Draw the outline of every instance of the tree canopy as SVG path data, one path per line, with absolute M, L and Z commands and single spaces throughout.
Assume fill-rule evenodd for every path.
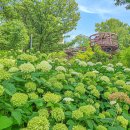
M 126 8 L 129 9 L 130 9 L 130 0 L 114 0 L 117 2 L 114 4 L 119 5 L 126 5 Z
M 109 32 L 116 33 L 118 36 L 118 40 L 120 48 L 126 47 L 130 46 L 130 27 L 129 25 L 122 22 L 116 19 L 112 18 L 108 20 L 107 20 L 104 22 L 98 23 L 97 22 L 95 31 L 100 32 Z
M 42 50 L 46 51 L 47 48 L 51 48 L 59 42 L 63 35 L 64 34 L 74 29 L 75 28 L 80 17 L 79 15 L 78 8 L 78 4 L 74 1 L 76 0 L 17 0 L 2 0 L 1 5 L 1 11 L 2 21 L 6 22 L 14 19 L 17 19 L 23 22 L 28 31 L 28 33 L 29 37 L 32 33 L 33 37 L 33 47 L 37 48 L 37 50 Z

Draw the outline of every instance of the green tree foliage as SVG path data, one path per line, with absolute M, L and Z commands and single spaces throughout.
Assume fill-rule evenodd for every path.
M 119 57 L 118 55 L 119 60 L 122 60 L 120 61 L 126 65 L 126 66 L 130 67 L 130 47 L 126 48 L 120 52 Z
M 98 23 L 96 25 L 96 29 L 94 29 L 98 32 L 109 32 L 116 33 L 118 36 L 118 40 L 120 48 L 126 47 L 130 46 L 130 27 L 129 25 L 122 22 L 116 19 L 112 18 L 111 19 L 104 21 L 106 22 Z
M 17 49 L 22 49 L 26 47 L 28 43 L 29 39 L 26 28 L 25 28 L 24 24 L 17 20 L 12 20 L 14 21 L 11 21 L 4 23 L 0 26 L 0 49 L 2 50 Z
M 77 35 L 72 41 L 68 43 L 68 46 L 75 46 L 82 47 L 85 46 L 83 47 L 88 46 L 90 45 L 90 41 L 88 37 L 84 35 L 80 34 L 81 35 Z
M 114 4 L 119 5 L 126 5 L 126 9 L 130 9 L 130 0 L 114 0 L 117 2 Z
M 6 2 L 3 2 L 2 7 L 2 15 L 6 20 L 19 19 L 23 22 L 28 30 L 28 34 L 30 35 L 33 34 L 33 47 L 37 48 L 38 50 L 42 50 L 46 51 L 46 48 L 52 48 L 57 44 L 64 34 L 74 29 L 76 26 L 79 19 L 78 4 L 74 1 L 76 0 L 18 0 L 20 1 L 12 0 L 6 0 Z

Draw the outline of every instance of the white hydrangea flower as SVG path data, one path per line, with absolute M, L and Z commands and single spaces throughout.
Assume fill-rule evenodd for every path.
M 61 66 L 59 66 L 54 69 L 57 71 L 61 71 L 66 72 L 66 71 L 65 67 Z
M 130 85 L 130 81 L 128 81 L 127 80 L 126 85 Z
M 86 67 L 87 65 L 88 64 L 84 61 L 80 61 L 79 64 L 81 66 Z
M 124 72 L 130 72 L 130 68 L 126 68 L 125 67 Z
M 89 66 L 93 66 L 96 65 L 92 62 L 87 62 L 87 65 Z
M 68 102 L 73 102 L 75 100 L 69 97 L 67 97 L 62 100 Z
M 102 62 L 97 62 L 96 65 L 102 65 Z
M 116 104 L 116 101 L 110 101 L 111 106 L 112 105 Z
M 116 66 L 121 67 L 124 65 L 121 63 L 117 63 Z
M 106 70 L 110 72 L 114 72 L 114 68 L 112 67 L 107 67 Z
M 99 71 L 95 70 L 93 72 L 97 74 L 99 74 Z

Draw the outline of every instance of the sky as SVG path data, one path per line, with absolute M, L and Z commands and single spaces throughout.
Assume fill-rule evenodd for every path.
M 73 39 L 76 35 L 83 34 L 87 36 L 91 36 L 90 35 L 95 33 L 95 25 L 96 23 L 100 23 L 107 20 L 107 19 L 114 18 L 119 19 L 121 21 L 130 25 L 130 10 L 126 10 L 124 6 L 115 6 L 114 4 L 114 0 L 76 0 L 77 4 L 78 3 L 80 15 L 80 20 L 78 22 L 76 30 L 74 30 L 69 33 L 70 37 L 69 40 Z

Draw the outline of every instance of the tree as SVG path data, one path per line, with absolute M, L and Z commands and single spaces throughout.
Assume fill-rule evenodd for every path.
M 130 9 L 130 0 L 114 0 L 117 2 L 114 4 L 119 5 L 126 5 L 126 9 Z
M 8 1 L 7 3 L 3 2 L 2 7 L 2 15 L 6 20 L 19 19 L 23 22 L 28 30 L 29 37 L 32 33 L 33 35 L 33 47 L 35 47 L 39 50 L 43 50 L 46 51 L 46 48 L 51 48 L 59 42 L 63 35 L 64 34 L 72 30 L 76 27 L 77 23 L 78 19 L 79 21 L 78 4 L 74 1 L 76 0 L 18 0 L 20 1 L 14 0 L 5 0 Z
M 90 45 L 90 41 L 88 37 L 84 35 L 80 34 L 81 35 L 77 35 L 71 42 L 70 41 L 68 45 L 71 46 L 76 46 L 80 47 L 85 46 L 89 46 Z
M 116 19 L 111 18 L 111 19 L 104 21 L 106 22 L 98 23 L 96 25 L 96 29 L 94 29 L 98 32 L 109 32 L 116 33 L 118 36 L 118 41 L 120 48 L 126 47 L 130 46 L 130 27 L 129 25 L 122 22 Z
M 11 21 L 4 23 L 0 26 L 0 49 L 2 50 L 17 49 L 22 49 L 26 47 L 28 43 L 29 39 L 26 28 L 25 28 L 24 24 L 17 20 L 12 20 L 14 21 Z

